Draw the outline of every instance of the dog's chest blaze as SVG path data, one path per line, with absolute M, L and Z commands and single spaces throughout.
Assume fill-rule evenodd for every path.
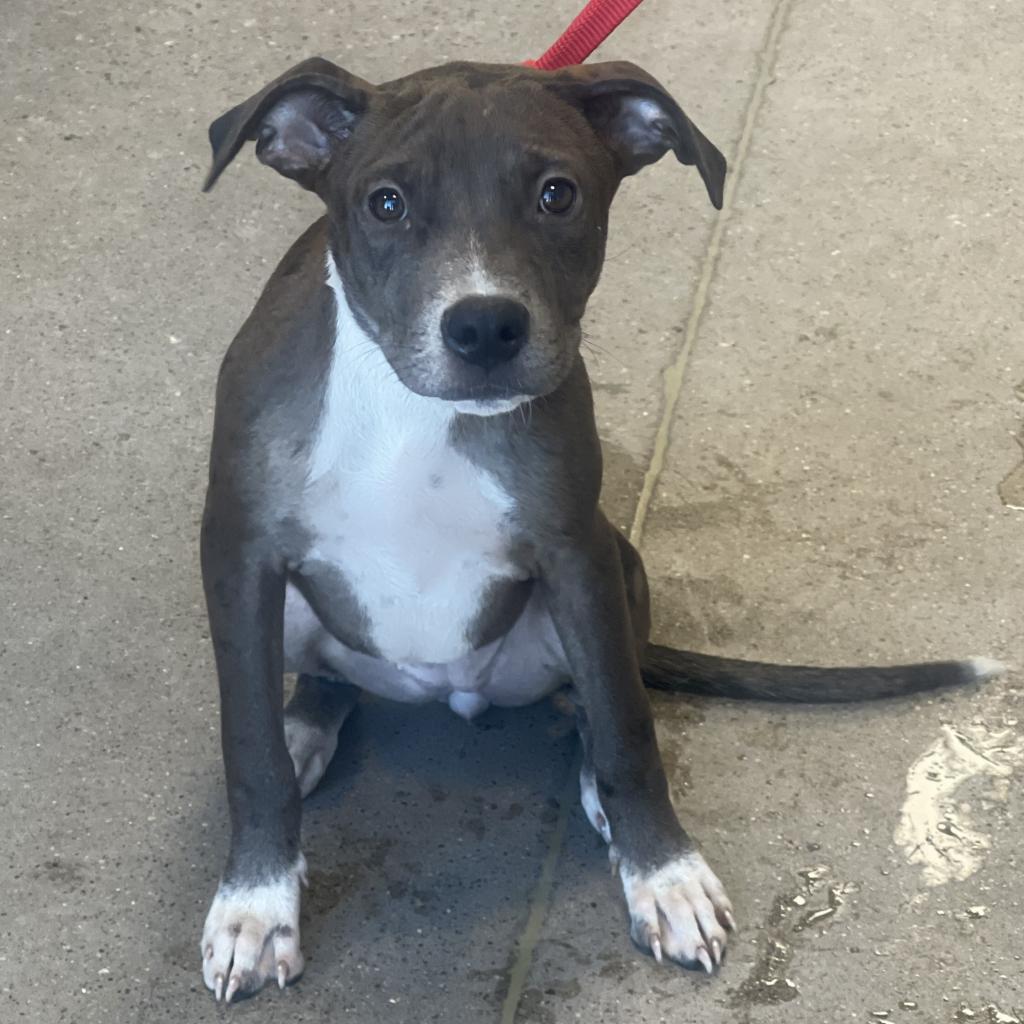
M 353 435 L 347 447 L 350 456 L 308 489 L 305 518 L 315 537 L 308 559 L 339 569 L 365 616 L 371 644 L 389 662 L 446 663 L 465 655 L 472 647 L 471 630 L 480 613 L 488 587 L 496 580 L 513 578 L 516 573 L 508 555 L 511 500 L 490 474 L 476 467 L 447 443 L 446 430 L 438 435 L 435 424 L 423 424 L 420 431 L 387 430 L 372 437 Z
M 308 572 L 340 573 L 361 614 L 370 644 L 387 663 L 452 663 L 473 649 L 472 632 L 491 583 L 518 577 L 510 556 L 513 501 L 494 476 L 468 459 L 452 442 L 453 405 L 414 393 L 399 381 L 377 345 L 359 328 L 332 263 L 327 277 L 337 300 L 337 329 L 318 428 L 314 441 L 299 515 L 312 540 L 304 561 Z

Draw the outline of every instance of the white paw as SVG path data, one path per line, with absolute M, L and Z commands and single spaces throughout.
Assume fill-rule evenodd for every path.
M 316 786 L 323 776 L 338 747 L 339 732 L 337 728 L 324 730 L 301 718 L 291 718 L 285 715 L 284 730 L 287 748 L 291 757 L 302 798 L 306 797 Z
M 721 883 L 699 853 L 691 852 L 652 872 L 641 872 L 623 861 L 619 868 L 631 919 L 631 934 L 636 944 L 651 951 L 659 964 L 665 956 L 689 968 L 700 964 L 709 975 L 721 963 L 727 940 L 727 930 L 735 930 L 732 908 Z
M 258 991 L 268 980 L 275 979 L 281 988 L 298 977 L 305 967 L 299 944 L 300 884 L 305 884 L 306 864 L 301 855 L 291 872 L 272 882 L 253 886 L 220 885 L 207 916 L 201 943 L 204 982 L 214 993 L 217 1001 L 231 1002 L 236 993 L 250 995 Z

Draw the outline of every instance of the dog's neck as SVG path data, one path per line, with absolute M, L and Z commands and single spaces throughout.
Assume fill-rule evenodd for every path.
M 346 460 L 352 449 L 414 431 L 422 438 L 444 442 L 458 410 L 453 403 L 416 394 L 400 380 L 379 346 L 360 324 L 351 307 L 333 255 L 328 251 L 326 258 L 327 281 L 335 300 L 334 334 L 322 407 L 310 458 L 308 480 L 311 484 Z
M 369 441 L 367 434 L 381 432 L 391 435 L 413 431 L 422 438 L 433 438 L 439 443 L 446 441 L 453 421 L 459 415 L 491 416 L 509 413 L 523 403 L 522 398 L 491 402 L 453 401 L 424 396 L 410 390 L 399 378 L 377 343 L 360 324 L 348 300 L 345 287 L 332 253 L 328 249 L 326 256 L 326 279 L 335 299 L 334 335 L 322 410 L 310 460 L 308 482 L 315 482 L 343 458 L 342 448 L 351 444 Z

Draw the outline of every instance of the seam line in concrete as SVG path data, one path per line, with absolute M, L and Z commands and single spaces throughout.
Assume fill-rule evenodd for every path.
M 639 549 L 654 492 L 664 468 L 671 436 L 671 428 L 682 391 L 686 371 L 707 304 L 719 261 L 724 233 L 732 215 L 735 194 L 747 159 L 755 125 L 763 102 L 765 91 L 772 78 L 780 39 L 793 0 L 779 0 L 774 9 L 764 41 L 758 55 L 760 70 L 747 104 L 743 126 L 724 193 L 722 209 L 716 218 L 702 264 L 701 271 L 683 341 L 675 358 L 663 373 L 664 404 L 649 465 L 646 471 L 630 531 L 630 542 Z
M 526 923 L 518 941 L 515 959 L 509 974 L 509 985 L 502 1007 L 501 1024 L 514 1024 L 518 1008 L 532 962 L 534 951 L 539 941 L 554 885 L 556 868 L 564 845 L 570 811 L 574 803 L 580 768 L 580 757 L 578 753 L 573 759 L 563 791 L 560 796 L 559 813 L 548 843 L 537 884 L 529 902 L 529 910 Z

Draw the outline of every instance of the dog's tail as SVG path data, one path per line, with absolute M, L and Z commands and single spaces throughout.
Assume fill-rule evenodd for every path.
M 663 691 L 739 699 L 751 699 L 782 702 L 827 703 L 862 701 L 903 696 L 990 679 L 1006 671 L 1006 666 L 990 658 L 975 657 L 960 661 L 949 661 L 882 667 L 834 667 L 788 666 L 739 660 L 683 651 L 648 643 L 642 668 L 643 680 L 648 687 Z

